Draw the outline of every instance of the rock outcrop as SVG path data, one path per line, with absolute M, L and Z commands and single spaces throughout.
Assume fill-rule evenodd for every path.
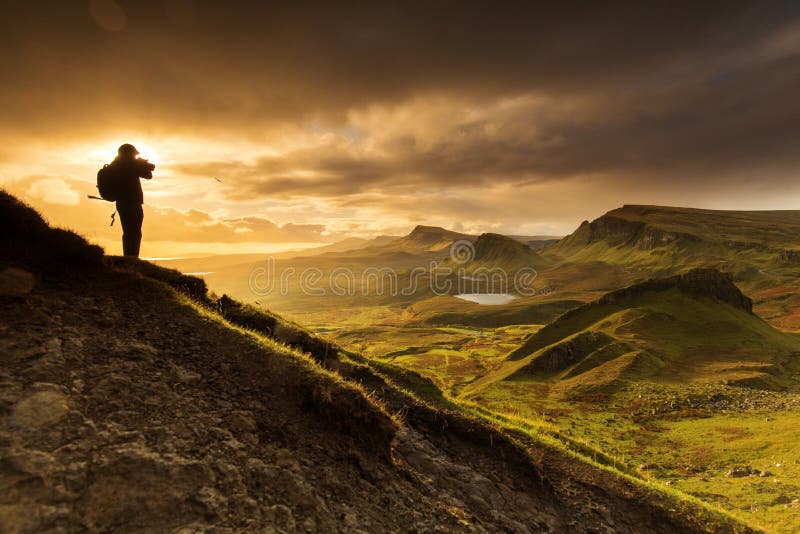
M 641 250 L 647 251 L 670 244 L 680 242 L 690 243 L 701 241 L 698 237 L 689 233 L 669 231 L 650 225 L 643 221 L 631 220 L 607 214 L 591 222 L 584 221 L 574 233 L 564 238 L 558 245 L 565 247 L 586 246 L 601 241 L 605 242 L 610 246 L 629 246 Z
M 674 288 L 686 294 L 693 296 L 713 298 L 752 314 L 752 301 L 739 290 L 730 274 L 721 272 L 715 269 L 697 268 L 673 277 L 651 279 L 604 295 L 598 302 L 602 304 L 606 303 L 621 302 L 648 292 L 669 290 Z

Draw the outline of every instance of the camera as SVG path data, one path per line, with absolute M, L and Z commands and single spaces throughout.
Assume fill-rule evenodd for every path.
M 147 160 L 143 158 L 137 158 L 143 165 L 145 169 L 146 169 L 151 172 L 155 170 L 155 164 L 151 163 Z

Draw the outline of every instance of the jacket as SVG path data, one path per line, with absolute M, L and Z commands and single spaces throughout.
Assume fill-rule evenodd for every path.
M 140 181 L 140 178 L 151 179 L 154 166 L 146 160 L 137 158 L 121 158 L 117 157 L 112 163 L 115 168 L 115 173 L 117 177 L 117 203 L 143 205 L 143 193 Z

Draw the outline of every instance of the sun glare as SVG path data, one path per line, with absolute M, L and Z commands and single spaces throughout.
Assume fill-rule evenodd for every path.
M 130 142 L 135 146 L 139 152 L 139 157 L 145 159 L 146 159 L 152 163 L 158 164 L 160 161 L 158 153 L 147 143 L 135 142 Z
M 160 158 L 158 153 L 149 143 L 138 142 L 135 140 L 112 140 L 103 143 L 90 151 L 93 160 L 97 160 L 98 163 L 107 163 L 113 160 L 117 155 L 117 150 L 120 145 L 124 143 L 129 143 L 134 145 L 140 153 L 138 157 L 146 159 L 151 162 L 156 164 L 160 163 Z

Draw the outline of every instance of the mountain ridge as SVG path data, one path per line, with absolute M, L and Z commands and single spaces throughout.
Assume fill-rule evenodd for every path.
M 529 245 L 518 240 L 501 234 L 491 233 L 484 233 L 471 241 L 472 245 L 471 249 L 461 251 L 465 257 L 459 257 L 459 250 L 454 250 L 442 264 L 444 266 L 459 268 L 470 272 L 482 269 L 492 270 L 503 269 L 508 273 L 512 273 L 524 268 L 540 268 L 548 264 L 547 260 Z
M 800 330 L 800 286 L 796 274 L 797 263 L 800 259 L 800 210 L 733 211 L 641 205 L 626 205 L 610 211 L 590 222 L 585 220 L 575 231 L 558 242 L 545 247 L 540 253 L 554 264 L 553 268 L 540 274 L 540 280 L 588 301 L 603 293 L 657 276 L 664 277 L 680 274 L 694 268 L 711 268 L 730 273 L 736 281 L 753 299 L 757 313 L 779 328 L 795 331 Z
M 597 241 L 605 240 L 612 246 L 635 243 L 640 249 L 648 250 L 683 239 L 694 241 L 704 240 L 719 243 L 730 247 L 755 246 L 773 243 L 777 241 L 791 243 L 791 248 L 800 247 L 800 210 L 717 210 L 649 205 L 623 205 L 591 221 L 583 221 L 576 231 L 562 239 L 556 248 L 577 244 L 591 244 Z

